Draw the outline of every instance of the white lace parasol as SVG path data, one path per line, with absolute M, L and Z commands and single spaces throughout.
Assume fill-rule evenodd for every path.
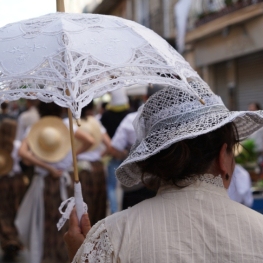
M 181 56 L 164 40 L 154 32 L 134 22 L 117 17 L 92 14 L 78 14 L 56 13 L 11 24 L 0 29 L 0 101 L 9 100 L 16 100 L 20 98 L 37 98 L 42 101 L 49 102 L 53 101 L 61 106 L 70 108 L 76 119 L 80 117 L 81 108 L 90 102 L 93 98 L 123 86 L 128 86 L 138 83 L 144 84 L 153 83 L 168 84 L 173 85 L 175 79 L 179 78 L 191 88 L 186 79 L 193 77 L 199 78 L 197 74 Z M 200 99 L 196 92 L 192 90 L 196 97 Z

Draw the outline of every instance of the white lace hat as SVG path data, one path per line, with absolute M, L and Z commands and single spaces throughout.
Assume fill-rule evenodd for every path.
M 263 126 L 263 111 L 229 111 L 222 102 L 221 98 L 213 93 L 206 83 L 199 78 L 188 80 L 191 88 L 183 81 L 178 80 L 176 86 L 169 86 L 151 96 L 144 106 L 140 108 L 137 116 L 133 124 L 135 129 L 137 140 L 131 149 L 128 157 L 120 166 L 116 171 L 117 178 L 126 186 L 133 186 L 141 181 L 141 172 L 135 162 L 144 160 L 179 141 L 196 137 L 203 134 L 210 132 L 219 128 L 230 122 L 234 122 L 236 126 L 241 140 L 244 139 Z M 202 105 L 196 96 L 197 94 L 206 103 Z

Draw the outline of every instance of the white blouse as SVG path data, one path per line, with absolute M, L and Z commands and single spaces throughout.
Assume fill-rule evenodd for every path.
M 128 209 L 110 216 L 93 226 L 74 258 L 73 263 L 92 263 L 99 262 L 138 263 L 158 263 L 169 262 L 188 263 L 192 262 L 199 263 L 223 263 L 228 262 L 239 263 L 263 262 L 263 215 L 229 199 L 221 178 L 210 175 L 204 175 L 197 181 L 181 190 L 174 187 L 161 187 L 156 197 L 144 201 Z

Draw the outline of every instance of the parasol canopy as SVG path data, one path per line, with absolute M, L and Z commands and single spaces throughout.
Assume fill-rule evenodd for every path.
M 168 84 L 172 85 L 175 78 L 180 79 L 188 84 L 187 79 L 192 77 L 199 78 L 197 74 L 183 58 L 163 39 L 151 30 L 134 22 L 117 17 L 92 14 L 79 14 L 55 13 L 7 25 L 0 30 L 0 101 L 10 100 L 16 100 L 20 98 L 37 99 L 46 102 L 53 101 L 63 107 L 70 108 L 75 118 L 79 119 L 82 107 L 88 104 L 91 100 L 108 92 L 124 86 L 130 86 L 137 83 L 144 84 L 153 83 Z M 191 91 L 198 96 L 197 92 Z

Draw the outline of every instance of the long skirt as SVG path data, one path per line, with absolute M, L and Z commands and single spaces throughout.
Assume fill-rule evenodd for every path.
M 90 162 L 92 170 L 81 170 L 79 173 L 80 180 L 82 187 L 83 197 L 84 201 L 88 206 L 88 212 L 91 224 L 92 225 L 96 224 L 98 221 L 103 219 L 106 215 L 106 204 L 107 200 L 106 189 L 106 178 L 103 163 L 99 161 Z
M 12 177 L 10 177 L 7 175 L 0 177 L 0 238 L 1 246 L 4 252 L 11 246 L 15 247 L 20 250 L 22 246 L 19 240 L 17 230 L 14 224 L 15 217 L 20 203 L 21 202 L 26 191 L 28 182 L 25 180 L 25 176 L 21 174 L 17 174 Z
M 66 223 L 60 231 L 58 231 L 56 225 L 59 220 L 61 216 L 58 209 L 62 201 L 60 195 L 60 180 L 54 178 L 50 175 L 45 176 L 44 199 L 44 212 L 45 215 L 44 220 L 44 249 L 42 263 L 65 263 L 69 261 L 66 247 L 63 238 L 63 236 L 68 229 L 68 224 Z M 73 193 L 73 186 L 68 188 L 68 196 L 71 197 Z

